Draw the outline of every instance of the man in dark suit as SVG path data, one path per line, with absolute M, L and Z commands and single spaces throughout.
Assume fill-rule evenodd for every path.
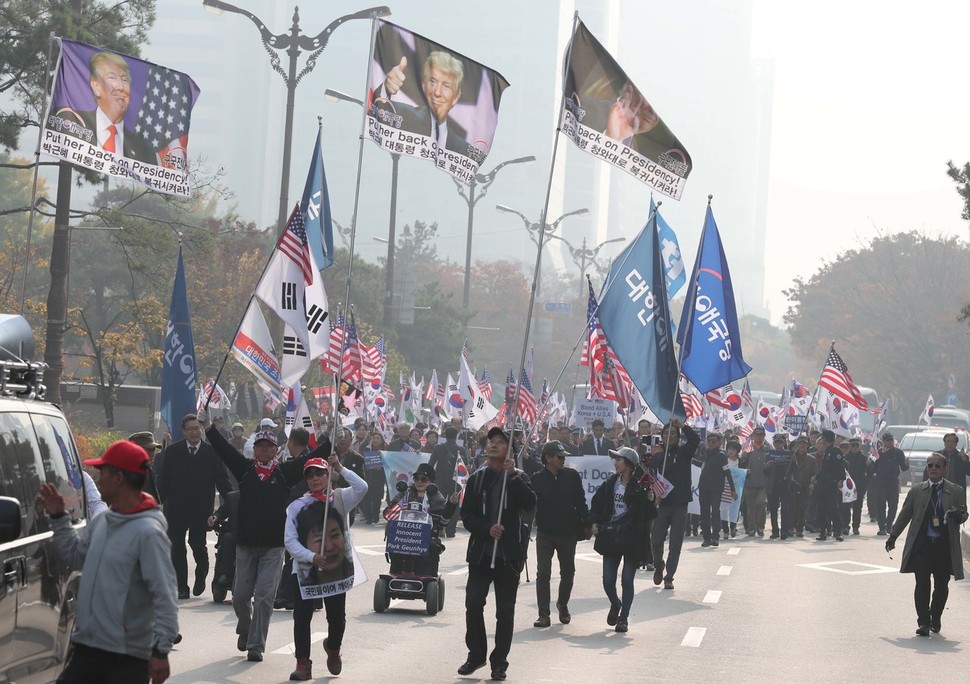
M 594 419 L 591 424 L 592 434 L 583 442 L 581 450 L 581 455 L 608 455 L 609 450 L 615 449 L 615 444 L 611 439 L 605 436 L 605 425 L 603 421 L 599 419 Z
M 94 132 L 90 142 L 105 150 L 127 158 L 154 164 L 158 163 L 156 154 L 138 132 L 125 128 L 124 121 L 129 108 L 131 79 L 130 69 L 124 58 L 113 52 L 97 52 L 89 59 L 90 75 L 90 85 L 98 108 L 92 111 L 77 111 L 67 108 L 59 109 L 55 114 L 65 120 L 72 120 L 83 128 Z M 73 129 L 65 126 L 64 133 L 75 134 Z
M 233 490 L 227 470 L 210 445 L 202 441 L 203 428 L 196 415 L 190 414 L 183 417 L 181 426 L 186 439 L 173 443 L 166 449 L 157 482 L 167 522 L 173 563 L 176 574 L 179 599 L 188 599 L 189 593 L 185 539 L 187 531 L 196 566 L 192 595 L 199 596 L 205 589 L 209 563 L 206 539 L 209 516 L 213 514 L 214 492 L 216 488 L 224 496 Z
M 467 156 L 469 146 L 465 137 L 465 131 L 447 116 L 461 97 L 461 86 L 463 78 L 463 65 L 461 61 L 444 51 L 433 51 L 421 66 L 421 85 L 427 106 L 414 107 L 397 101 L 391 103 L 395 113 L 402 117 L 402 129 L 430 136 L 439 149 L 443 148 Z M 391 98 L 400 91 L 406 80 L 407 57 L 402 57 L 399 63 L 392 68 L 385 77 L 383 89 L 386 98 Z
M 964 578 L 959 526 L 967 519 L 967 502 L 965 489 L 945 479 L 943 475 L 947 466 L 946 458 L 936 451 L 927 458 L 928 480 L 912 486 L 886 541 L 887 552 L 895 548 L 895 541 L 909 525 L 901 563 L 901 573 L 915 573 L 916 586 L 914 596 L 918 622 L 917 636 L 929 636 L 930 630 L 937 634 L 941 629 L 941 618 L 948 596 L 948 585 L 951 574 L 957 581 Z M 932 600 L 930 588 L 931 576 L 933 581 Z
M 457 459 L 461 456 L 464 463 L 468 466 L 465 456 L 465 450 L 457 444 L 458 429 L 450 425 L 444 432 L 445 439 L 444 443 L 436 445 L 430 457 L 429 464 L 436 472 L 436 483 L 441 494 L 447 499 L 455 492 L 457 485 L 454 478 Z M 458 516 L 452 515 L 445 527 L 446 537 L 455 537 Z

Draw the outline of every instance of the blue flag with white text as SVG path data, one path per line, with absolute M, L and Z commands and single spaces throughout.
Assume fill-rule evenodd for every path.
M 302 213 L 309 246 L 319 270 L 325 269 L 333 263 L 334 255 L 332 218 L 322 153 L 322 127 L 318 133 L 300 207 Z
M 666 279 L 668 297 L 673 298 L 686 282 L 686 276 L 683 259 L 676 234 L 659 213 L 656 209 L 656 205 L 651 195 L 650 209 L 651 213 L 656 212 L 656 218 L 657 232 L 662 262 Z
M 651 220 L 613 262 L 600 296 L 599 319 L 608 341 L 646 403 L 661 421 L 666 422 L 674 415 L 684 419 L 684 410 L 679 394 L 677 365 L 671 329 L 666 284 L 655 223 Z
M 752 369 L 743 359 L 735 301 L 727 260 L 711 208 L 708 206 L 697 257 L 692 274 L 678 333 L 678 342 L 681 347 L 681 371 L 701 393 L 706 393 L 747 375 Z
M 180 247 L 167 328 L 162 368 L 161 389 L 161 416 L 167 425 L 174 441 L 182 439 L 181 421 L 184 416 L 196 411 L 196 362 L 185 280 L 185 276 L 182 252 Z

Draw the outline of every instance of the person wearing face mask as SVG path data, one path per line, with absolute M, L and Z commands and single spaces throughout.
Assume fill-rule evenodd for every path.
M 948 584 L 951 576 L 958 581 L 964 578 L 963 563 L 959 527 L 967 518 L 966 489 L 943 478 L 947 464 L 946 459 L 940 452 L 935 452 L 927 458 L 928 480 L 912 486 L 890 531 L 885 546 L 888 553 L 895 547 L 895 540 L 909 527 L 901 561 L 901 573 L 914 573 L 916 585 L 914 597 L 918 626 L 915 634 L 925 637 L 941 631 L 941 617 L 948 598 Z M 931 578 L 933 586 L 932 595 L 930 590 Z

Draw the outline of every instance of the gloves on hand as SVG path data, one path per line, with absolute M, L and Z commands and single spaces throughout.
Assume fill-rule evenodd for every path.
M 887 552 L 891 552 L 895 547 L 895 539 L 891 537 L 889 537 L 886 542 L 885 544 L 885 548 Z

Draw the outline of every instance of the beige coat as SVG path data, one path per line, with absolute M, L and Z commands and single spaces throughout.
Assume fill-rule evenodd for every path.
M 912 565 L 912 554 L 917 535 L 926 525 L 926 514 L 929 508 L 931 496 L 931 482 L 926 481 L 913 485 L 908 493 L 890 533 L 890 539 L 896 540 L 909 523 L 909 528 L 902 557 L 901 572 L 906 573 L 914 572 Z M 951 573 L 955 580 L 964 579 L 963 562 L 960 540 L 960 525 L 950 521 L 946 526 L 949 542 L 952 568 Z M 944 479 L 942 506 L 944 513 L 952 508 L 962 508 L 964 521 L 966 518 L 967 502 L 965 488 Z

